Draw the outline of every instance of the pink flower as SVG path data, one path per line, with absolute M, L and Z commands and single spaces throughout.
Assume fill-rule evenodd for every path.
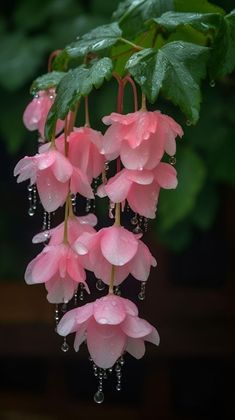
M 86 232 L 93 233 L 97 233 L 93 227 L 97 224 L 97 217 L 91 213 L 87 215 L 80 217 L 73 216 L 68 218 L 67 230 L 68 242 L 71 246 L 75 242 L 82 233 Z M 32 240 L 34 244 L 44 242 L 49 239 L 49 245 L 58 245 L 63 242 L 64 228 L 64 222 L 54 228 L 49 230 L 45 230 L 35 235 Z
M 103 197 L 107 195 L 113 203 L 119 203 L 127 200 L 129 205 L 133 211 L 145 217 L 153 219 L 155 216 L 159 193 L 161 188 L 169 189 L 177 187 L 177 174 L 175 169 L 169 164 L 160 162 L 154 170 L 150 171 L 147 170 L 139 171 L 124 169 L 122 170 L 113 177 L 109 179 L 108 183 L 99 187 L 97 193 L 98 196 Z
M 172 156 L 176 153 L 176 144 L 175 139 L 177 135 L 182 136 L 183 134 L 182 128 L 169 116 L 161 114 L 160 111 L 151 112 L 145 111 L 138 111 L 125 115 L 114 113 L 103 118 L 103 122 L 108 125 L 112 124 L 107 130 L 103 137 L 103 146 L 101 150 L 108 160 L 116 159 L 119 155 L 124 166 L 128 169 L 136 170 L 149 169 L 154 169 L 160 161 L 165 151 Z
M 44 138 L 44 132 L 45 124 L 47 117 L 49 111 L 54 101 L 55 95 L 55 89 L 51 89 L 47 91 L 39 91 L 34 98 L 28 105 L 25 110 L 23 116 L 23 122 L 27 129 L 31 131 L 38 130 L 42 138 Z M 62 130 L 64 126 L 64 122 L 62 120 L 58 120 L 56 127 L 56 133 L 58 133 Z
M 72 249 L 69 244 L 61 244 L 57 245 L 50 245 L 45 247 L 41 253 L 28 264 L 25 274 L 25 280 L 27 284 L 32 284 L 45 283 L 45 286 L 48 292 L 47 298 L 50 303 L 59 303 L 68 302 L 73 296 L 77 289 L 79 283 L 83 283 L 88 292 L 89 290 L 85 282 L 86 274 L 80 258 Z
M 145 320 L 138 317 L 138 309 L 130 300 L 110 294 L 95 301 L 70 311 L 66 313 L 58 324 L 57 331 L 60 335 L 65 336 L 72 332 L 76 332 L 74 347 L 77 352 L 81 344 L 87 339 L 87 345 L 90 355 L 97 366 L 104 369 L 112 367 L 120 356 L 126 351 L 139 360 L 145 354 L 145 340 L 159 346 L 160 339 L 157 330 Z
M 49 212 L 55 211 L 58 207 L 63 205 L 69 191 L 69 181 L 73 172 L 73 168 L 69 160 L 54 148 L 50 148 L 50 149 L 31 157 L 26 156 L 18 162 L 14 170 L 14 174 L 15 176 L 19 175 L 17 179 L 17 183 L 30 179 L 31 184 L 36 183 L 41 202 L 45 210 Z
M 104 167 L 104 163 L 105 161 L 104 157 L 100 154 L 99 150 L 102 144 L 102 137 L 103 137 L 101 133 L 88 127 L 82 127 L 80 128 L 75 128 L 73 132 L 68 136 L 67 140 L 69 145 L 68 150 L 68 157 L 70 161 L 74 167 L 79 169 L 82 173 L 86 175 L 90 184 L 92 181 L 92 179 L 98 177 L 101 173 Z M 61 153 L 64 153 L 64 135 L 62 135 L 56 140 L 56 144 Z
M 114 225 L 110 227 L 101 229 L 98 233 L 83 233 L 74 244 L 74 248 L 79 255 L 83 255 L 84 257 L 83 263 L 85 268 L 93 272 L 97 278 L 102 280 L 109 285 L 111 276 L 112 266 L 115 266 L 114 275 L 114 284 L 118 285 L 130 274 L 138 280 L 142 281 L 146 281 L 149 275 L 151 266 L 156 266 L 156 261 L 151 254 L 147 246 L 139 239 L 139 235 L 135 235 L 124 228 L 124 227 Z

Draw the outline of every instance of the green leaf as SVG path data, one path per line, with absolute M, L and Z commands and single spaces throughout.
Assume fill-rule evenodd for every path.
M 211 3 L 206 0 L 174 0 L 174 9 L 178 12 L 187 12 L 208 13 L 216 13 L 225 14 L 225 11 L 220 7 Z
M 117 22 L 109 24 L 100 26 L 94 29 L 90 32 L 84 35 L 77 41 L 66 47 L 66 52 L 69 57 L 74 58 L 81 57 L 89 53 L 94 53 L 105 49 L 112 46 L 118 41 L 122 34 L 122 32 L 119 27 Z
M 121 3 L 120 3 L 117 9 L 113 15 L 113 19 L 118 21 L 121 28 L 126 35 L 133 36 L 133 30 L 136 34 L 144 28 L 144 23 L 154 17 L 161 16 L 165 12 L 174 9 L 173 0 L 127 0 Z
M 46 138 L 50 139 L 53 135 L 57 119 L 64 119 L 71 108 L 80 100 L 82 96 L 86 96 L 92 91 L 93 87 L 98 88 L 101 86 L 105 79 L 107 80 L 111 77 L 113 68 L 112 61 L 106 57 L 96 61 L 93 61 L 89 67 L 82 65 L 75 69 L 71 69 L 61 80 L 56 91 L 57 93 L 55 101 L 49 112 L 45 130 Z
M 53 71 L 49 73 L 47 73 L 39 77 L 33 82 L 31 86 L 30 91 L 32 93 L 36 92 L 40 90 L 46 90 L 57 86 L 66 73 L 62 72 Z
M 200 80 L 206 76 L 206 63 L 208 59 L 208 48 L 181 41 L 175 41 L 165 45 L 158 51 L 149 48 L 132 55 L 128 61 L 126 67 L 147 96 L 148 100 L 152 103 L 156 100 L 161 89 L 164 96 L 180 107 L 190 121 L 194 123 L 198 120 L 201 99 L 200 86 L 199 87 Z
M 221 23 L 220 27 L 214 42 L 212 50 L 212 57 L 210 61 L 210 75 L 212 79 L 214 79 L 225 76 L 233 71 L 235 67 L 235 8 L 229 15 L 225 16 Z
M 159 202 L 158 215 L 161 226 L 163 230 L 167 231 L 190 214 L 195 205 L 196 199 L 204 184 L 206 175 L 206 169 L 203 160 L 199 157 L 197 153 L 189 148 L 182 148 L 178 154 L 177 152 L 178 185 L 176 190 L 161 190 Z
M 194 13 L 196 12 L 188 13 L 168 12 L 157 18 L 153 19 L 156 23 L 164 28 L 169 31 L 173 31 L 179 26 L 185 25 L 189 25 L 199 31 L 204 32 L 208 32 L 209 30 L 218 28 L 221 22 L 222 18 L 220 14 L 206 13 Z

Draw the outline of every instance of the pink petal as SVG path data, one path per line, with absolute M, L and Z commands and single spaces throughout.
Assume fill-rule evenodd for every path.
M 97 232 L 93 233 L 85 232 L 76 240 L 73 246 L 73 247 L 79 255 L 83 255 L 87 254 L 89 250 L 90 250 L 94 247 L 97 247 L 99 240 L 99 236 Z
M 142 281 L 146 281 L 148 279 L 150 271 L 151 265 L 156 266 L 156 261 L 152 256 L 147 246 L 141 241 L 139 241 L 139 244 L 137 252 L 132 261 L 129 263 L 130 267 L 130 272 L 134 278 L 135 277 L 138 280 Z
M 114 265 L 121 266 L 125 264 L 131 260 L 136 253 L 138 246 L 138 242 L 134 235 L 123 227 L 115 226 L 115 225 L 110 228 L 103 229 L 103 234 L 102 234 L 100 243 L 101 249 L 103 255 L 110 263 Z
M 125 307 L 126 313 L 130 315 L 137 316 L 138 314 L 138 309 L 136 305 L 131 301 L 130 300 L 125 298 L 119 297 L 119 300 L 120 298 L 122 302 Z
M 163 188 L 168 189 L 172 189 L 176 188 L 178 183 L 177 178 L 177 173 L 175 169 L 172 165 L 166 163 L 160 162 L 159 164 L 154 171 L 155 178 L 159 185 Z
M 37 243 L 41 243 L 47 241 L 51 236 L 51 231 L 53 231 L 53 228 L 50 232 L 50 230 L 45 230 L 35 235 L 34 236 L 32 239 L 32 243 L 37 244 Z M 53 244 L 55 244 L 54 242 Z M 52 246 L 52 243 L 51 244 Z
M 89 322 L 84 322 L 84 323 L 80 325 L 79 329 L 76 333 L 75 337 L 74 346 L 75 351 L 78 352 L 79 350 L 80 345 L 86 340 L 86 331 L 88 323 Z
M 52 173 L 50 168 L 45 170 L 38 173 L 37 180 L 37 186 L 40 199 L 44 208 L 48 212 L 52 212 L 65 203 L 66 199 L 69 189 L 68 183 L 62 183 L 57 180 Z
M 109 295 L 102 298 L 96 300 L 94 304 L 94 317 L 97 322 L 97 323 L 102 324 L 116 325 L 121 323 L 125 318 L 126 315 L 124 306 L 118 296 L 113 295 Z
M 116 361 L 122 354 L 124 350 L 126 342 L 126 338 L 124 333 L 122 331 L 118 326 L 108 325 L 102 325 L 98 324 L 94 321 L 91 321 L 87 329 L 87 344 L 89 352 L 95 364 L 99 367 L 104 369 L 112 367 Z
M 67 271 L 69 275 L 74 281 L 78 283 L 80 282 L 84 282 L 86 278 L 85 271 L 80 262 L 78 256 L 71 248 L 67 258 Z
M 72 193 L 74 194 L 78 193 L 85 197 L 92 199 L 94 198 L 94 195 L 91 187 L 88 180 L 87 176 L 81 172 L 79 168 L 74 168 L 73 173 L 71 178 L 70 187 Z
M 57 271 L 60 258 L 60 253 L 57 246 L 53 247 L 47 246 L 37 257 L 30 262 L 26 269 L 25 275 L 25 279 L 26 283 L 30 284 L 37 283 L 42 283 L 46 282 L 52 278 Z
M 164 134 L 164 133 L 161 127 L 156 131 L 158 132 L 151 134 L 148 140 L 149 153 L 149 157 L 148 160 L 145 165 L 145 169 L 153 170 L 157 165 L 158 165 L 164 154 L 165 139 Z
M 100 151 L 101 153 L 105 155 L 107 159 L 112 160 L 117 158 L 120 152 L 121 140 L 119 129 L 117 125 L 111 125 L 106 131 L 103 137 L 102 143 L 102 147 Z
M 121 325 L 121 327 L 124 333 L 128 336 L 134 338 L 140 338 L 145 336 L 151 333 L 152 331 L 152 327 L 148 322 L 143 319 L 136 317 L 138 316 L 127 315 L 125 319 Z
M 36 155 L 37 161 L 38 170 L 44 170 L 51 167 L 55 161 L 57 156 L 56 155 L 56 151 L 52 149 L 49 149 L 49 151 L 39 154 Z
M 73 172 L 73 168 L 71 164 L 68 159 L 58 152 L 54 152 L 56 153 L 56 158 L 53 165 L 52 170 L 57 180 L 63 183 L 69 180 Z
M 132 170 L 126 170 L 126 174 L 127 176 L 131 181 L 141 185 L 146 185 L 151 184 L 154 178 L 154 176 L 153 172 L 146 170 L 142 170 L 140 171 L 136 170 L 130 171 Z
M 81 216 L 77 218 L 79 222 L 81 225 L 85 225 L 96 226 L 97 222 L 97 218 L 95 214 L 91 213 L 88 214 L 84 216 Z
M 115 266 L 114 281 L 114 285 L 116 286 L 121 284 L 128 276 L 130 274 L 129 263 L 126 264 L 122 266 Z M 110 278 L 108 283 L 109 285 L 110 280 Z
M 110 199 L 113 203 L 119 203 L 125 200 L 127 196 L 131 186 L 132 182 L 128 179 L 128 175 L 127 171 L 124 169 L 118 173 L 113 177 L 109 179 L 108 183 L 103 187 Z
M 51 303 L 56 303 L 56 304 L 69 302 L 72 298 L 76 290 L 77 285 L 73 280 L 68 277 L 64 278 L 66 279 L 59 278 L 56 275 L 54 278 L 45 283 L 45 286 L 48 292 L 47 296 L 47 300 Z
M 133 170 L 142 170 L 147 162 L 149 158 L 149 143 L 146 141 L 142 143 L 138 146 L 136 148 L 132 148 L 129 144 L 129 143 L 124 141 L 121 146 L 120 157 L 122 162 L 125 167 L 125 168 Z
M 141 186 L 143 185 L 133 184 L 131 188 L 127 198 L 129 205 L 134 212 L 138 213 L 143 216 L 154 220 L 157 204 L 160 187 L 153 182 L 152 184 Z
M 38 126 L 38 122 L 40 121 L 41 117 L 41 99 L 37 98 L 38 99 L 35 98 L 29 103 L 24 112 L 23 117 L 23 121 L 25 126 L 28 130 L 32 131 L 36 130 Z
M 125 350 L 130 354 L 137 359 L 139 359 L 143 357 L 145 353 L 145 345 L 143 340 L 139 338 L 132 338 L 128 337 L 127 342 L 126 348 Z
M 159 345 L 160 343 L 160 337 L 158 332 L 155 327 L 152 326 L 152 332 L 145 336 L 144 339 L 146 341 L 148 341 L 156 345 Z
M 117 113 L 113 112 L 108 116 L 103 117 L 102 120 L 104 124 L 109 125 L 115 123 L 126 125 L 132 124 L 136 119 L 136 113 L 122 114 Z
M 59 335 L 66 336 L 70 333 L 77 331 L 79 331 L 80 325 L 89 320 L 93 314 L 93 303 L 89 303 L 87 304 L 82 306 L 78 308 L 73 309 L 66 313 L 60 321 L 57 327 L 57 331 Z

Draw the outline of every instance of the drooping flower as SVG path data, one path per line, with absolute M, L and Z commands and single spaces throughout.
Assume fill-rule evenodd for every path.
M 67 303 L 73 296 L 77 289 L 79 283 L 83 283 L 87 291 L 89 291 L 88 287 L 85 281 L 86 277 L 85 271 L 80 258 L 74 251 L 69 244 L 62 243 L 57 245 L 49 245 L 44 248 L 42 252 L 29 263 L 26 269 L 25 276 L 25 280 L 27 284 L 34 284 L 45 283 L 45 286 L 48 292 L 47 298 L 50 303 Z
M 93 228 L 97 223 L 97 217 L 92 213 L 84 216 L 77 217 L 74 215 L 68 218 L 67 225 L 67 239 L 69 244 L 71 245 L 77 240 L 79 236 L 85 232 L 94 233 L 97 231 Z M 49 245 L 59 245 L 63 241 L 64 231 L 64 221 L 61 224 L 49 230 L 44 230 L 33 237 L 32 242 L 36 244 L 37 243 L 46 242 L 49 238 Z
M 102 134 L 98 131 L 94 130 L 89 127 L 80 127 L 74 129 L 67 138 L 68 146 L 68 157 L 70 161 L 74 167 L 79 169 L 82 173 L 86 175 L 90 184 L 92 181 L 92 179 L 98 177 L 101 173 L 104 167 L 104 163 L 105 159 L 103 155 L 101 155 L 99 151 L 102 145 Z M 58 149 L 64 154 L 64 135 L 62 135 L 56 139 L 56 144 Z
M 145 345 L 144 341 L 148 341 L 156 345 L 160 342 L 159 334 L 155 328 L 145 320 L 138 317 L 138 310 L 135 304 L 129 300 L 110 294 L 93 302 L 72 310 L 66 313 L 57 326 L 57 332 L 63 336 L 67 336 L 69 333 L 76 332 L 74 347 L 77 352 L 81 344 L 86 340 L 89 353 L 95 364 L 99 367 L 104 369 L 112 367 L 120 356 L 126 351 L 139 360 L 145 354 Z
M 59 207 L 63 205 L 70 190 L 74 194 L 79 193 L 88 198 L 93 198 L 94 195 L 87 177 L 78 168 L 74 168 L 67 157 L 66 157 L 48 143 L 40 147 L 39 153 L 31 157 L 26 156 L 18 162 L 14 170 L 14 175 L 18 176 L 17 181 L 18 183 L 30 178 L 31 185 L 36 184 L 41 202 L 45 210 L 49 212 L 53 212 Z
M 145 244 L 138 238 L 142 235 L 135 235 L 123 227 L 114 224 L 113 226 L 99 230 L 97 233 L 85 233 L 80 236 L 74 244 L 74 248 L 78 254 L 84 257 L 83 263 L 85 268 L 93 272 L 97 278 L 108 284 L 110 283 L 112 268 L 114 265 L 114 285 L 118 285 L 130 274 L 138 280 L 142 281 L 146 281 L 149 275 L 151 266 L 156 266 L 156 261 Z
M 42 138 L 44 138 L 44 133 L 45 123 L 50 109 L 54 101 L 55 95 L 55 89 L 50 89 L 47 91 L 39 91 L 35 96 L 32 101 L 28 104 L 24 112 L 23 117 L 23 122 L 27 129 L 31 131 L 38 130 Z M 56 133 L 58 133 L 63 129 L 64 125 L 64 121 L 58 119 L 56 127 Z
M 36 183 L 40 199 L 45 210 L 49 212 L 55 211 L 58 207 L 63 205 L 69 191 L 69 183 L 73 170 L 72 166 L 68 159 L 55 149 L 53 148 L 48 148 L 50 149 L 31 157 L 26 156 L 18 162 L 14 170 L 14 175 L 18 176 L 17 183 L 30 179 L 31 185 Z
M 106 157 L 106 159 L 111 160 L 115 159 L 120 155 L 121 160 L 125 168 L 133 170 L 153 169 L 157 166 L 165 152 L 172 156 L 176 153 L 176 143 L 175 138 L 178 136 L 182 137 L 183 133 L 182 128 L 172 118 L 157 111 L 152 112 L 140 110 L 136 112 L 125 115 L 114 113 L 103 118 L 103 122 L 107 125 L 111 125 L 107 130 L 103 137 L 103 144 L 101 151 Z
M 54 148 L 50 148 L 50 149 L 31 157 L 26 156 L 18 162 L 14 170 L 14 175 L 18 176 L 17 183 L 30 179 L 31 185 L 36 183 L 40 199 L 45 210 L 49 212 L 55 211 L 58 207 L 63 205 L 69 191 L 69 181 L 73 172 L 73 167 L 66 157 L 65 157 Z
M 139 171 L 123 169 L 113 177 L 104 185 L 102 185 L 98 188 L 97 195 L 101 197 L 108 196 L 113 203 L 120 203 L 127 200 L 130 207 L 133 211 L 147 218 L 155 218 L 160 188 L 169 189 L 174 189 L 177 185 L 177 173 L 175 169 L 172 165 L 166 163 L 160 162 L 156 168 L 151 171 L 145 170 Z

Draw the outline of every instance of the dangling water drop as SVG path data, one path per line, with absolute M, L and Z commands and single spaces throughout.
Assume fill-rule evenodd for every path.
M 186 123 L 187 126 L 191 126 L 192 124 L 193 123 L 189 120 L 187 120 Z
M 141 229 L 140 225 L 138 225 L 133 229 L 133 233 L 137 234 L 142 233 L 143 233 L 142 229 Z
M 146 286 L 146 282 L 141 282 L 141 289 L 138 295 L 139 300 L 143 301 L 145 298 Z
M 118 296 L 121 296 L 121 291 L 119 287 L 120 286 L 114 286 L 114 294 Z
M 67 310 L 67 303 L 63 303 L 61 307 L 61 312 L 65 313 Z
M 114 219 L 115 215 L 114 217 L 113 211 L 115 207 L 115 204 L 110 201 L 109 206 L 109 217 L 110 219 Z
M 131 224 L 133 225 L 137 225 L 138 223 L 138 218 L 136 213 L 135 215 L 131 220 Z
M 29 217 L 30 216 L 34 216 L 35 212 L 33 208 L 31 206 L 28 210 Z
M 210 87 L 214 88 L 216 84 L 215 81 L 216 80 L 211 80 L 209 84 L 210 84 Z
M 173 167 L 176 163 L 176 157 L 174 156 L 170 156 L 169 158 L 169 162 Z
M 144 220 L 144 232 L 147 232 L 148 228 L 148 218 L 145 217 Z
M 74 306 L 77 306 L 78 302 L 78 299 L 77 290 L 74 295 Z
M 33 209 L 36 210 L 37 206 L 37 192 L 36 185 L 34 185 L 33 188 L 32 194 L 33 192 L 32 205 Z
M 85 210 L 88 214 L 91 208 L 91 199 L 87 199 L 86 202 L 86 206 Z
M 100 291 L 103 291 L 105 289 L 105 285 L 100 278 L 98 281 L 97 279 L 96 285 L 96 289 Z
M 117 380 L 116 389 L 117 391 L 121 391 L 121 379 L 122 375 L 121 370 L 121 364 L 120 366 L 119 361 L 117 361 L 115 368 Z
M 83 283 L 79 283 L 79 290 L 80 288 L 79 293 L 79 300 L 82 301 L 84 300 L 84 287 Z
M 101 391 L 97 391 L 94 395 L 94 401 L 98 404 L 99 404 L 103 403 L 104 399 L 104 393 Z
M 64 337 L 64 340 L 61 346 L 61 350 L 65 353 L 68 352 L 69 348 L 69 346 L 67 342 L 66 337 Z
M 59 307 L 57 303 L 55 306 L 55 313 L 54 317 L 55 321 L 55 330 L 57 333 L 57 327 L 59 320 Z

